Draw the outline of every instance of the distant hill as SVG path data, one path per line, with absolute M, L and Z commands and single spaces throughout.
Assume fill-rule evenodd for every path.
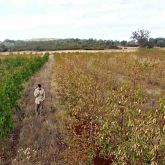
M 32 38 L 34 39 L 25 40 L 28 41 L 52 41 L 57 40 L 59 39 L 53 38 Z

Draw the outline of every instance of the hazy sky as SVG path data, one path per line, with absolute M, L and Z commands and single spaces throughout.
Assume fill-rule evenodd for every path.
M 132 31 L 143 28 L 151 31 L 151 37 L 165 37 L 165 0 L 0 0 L 0 40 L 3 40 L 7 38 L 14 39 L 48 38 L 85 38 L 108 39 L 113 39 L 120 40 L 124 39 L 129 40 Z

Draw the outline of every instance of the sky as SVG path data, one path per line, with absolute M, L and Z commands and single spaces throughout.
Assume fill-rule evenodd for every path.
M 148 29 L 151 33 L 151 37 L 165 37 L 165 0 L 0 0 L 0 40 L 8 39 L 12 39 L 16 40 L 21 39 L 23 40 L 35 38 L 78 38 L 85 39 L 92 38 L 96 39 L 115 40 L 130 40 L 131 32 L 140 29 Z

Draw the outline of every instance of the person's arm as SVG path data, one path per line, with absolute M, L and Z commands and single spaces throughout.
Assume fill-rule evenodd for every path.
M 38 91 L 39 90 L 35 89 L 34 94 L 35 97 L 38 97 L 39 95 Z

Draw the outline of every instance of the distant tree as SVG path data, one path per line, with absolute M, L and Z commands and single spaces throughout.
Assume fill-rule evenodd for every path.
M 154 46 L 161 47 L 165 47 L 165 38 L 162 38 L 158 37 L 160 38 L 156 38 L 152 39 L 154 40 Z
M 131 38 L 135 40 L 136 40 L 140 47 L 145 48 L 143 47 L 147 47 L 149 39 L 150 32 L 147 30 L 141 29 L 143 30 L 140 30 L 132 32 L 132 34 Z
M 4 44 L 0 44 L 0 52 L 4 52 L 9 50 L 7 48 Z
M 152 38 L 150 38 L 147 45 L 148 48 L 153 48 L 155 45 L 155 40 Z
M 127 46 L 127 41 L 123 40 L 122 42 L 121 40 L 121 45 L 125 47 Z
M 161 39 L 157 41 L 157 46 L 161 47 L 165 47 L 165 40 Z

